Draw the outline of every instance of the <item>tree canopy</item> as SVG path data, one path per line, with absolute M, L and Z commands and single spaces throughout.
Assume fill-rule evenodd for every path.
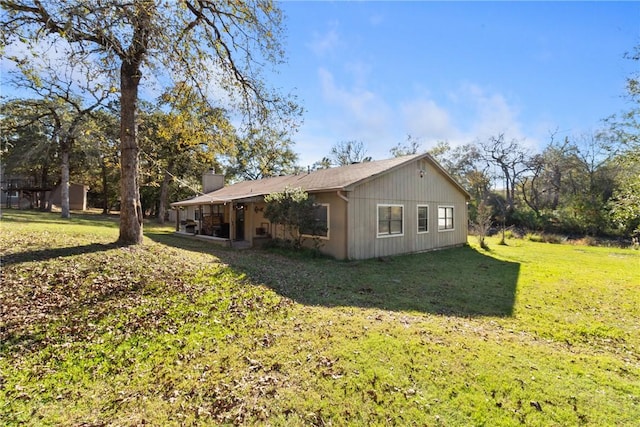
M 142 212 L 139 189 L 139 150 L 136 116 L 138 109 L 140 83 L 151 83 L 153 75 L 159 85 L 164 79 L 171 80 L 177 76 L 209 98 L 209 94 L 222 92 L 226 101 L 241 110 L 249 122 L 276 121 L 284 126 L 293 126 L 299 110 L 290 97 L 281 95 L 266 86 L 262 73 L 266 65 L 275 66 L 283 62 L 282 33 L 282 13 L 271 0 L 258 0 L 237 2 L 195 1 L 158 2 L 153 0 L 120 1 L 72 0 L 66 2 L 31 0 L 1 0 L 0 5 L 4 10 L 0 21 L 4 45 L 21 43 L 28 50 L 45 44 L 68 60 L 96 64 L 104 78 L 118 83 L 120 99 L 120 147 L 121 183 L 120 244 L 142 243 Z

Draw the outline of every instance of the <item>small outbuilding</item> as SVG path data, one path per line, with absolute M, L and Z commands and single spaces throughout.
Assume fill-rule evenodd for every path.
M 264 196 L 291 188 L 301 188 L 313 196 L 317 206 L 317 220 L 326 225 L 326 232 L 319 236 L 309 236 L 321 240 L 320 251 L 338 259 L 364 259 L 425 251 L 461 245 L 467 242 L 468 222 L 467 204 L 470 198 L 469 193 L 458 183 L 427 153 L 378 161 L 366 162 L 294 175 L 274 177 L 251 181 L 245 181 L 225 186 L 223 176 L 210 172 L 204 174 L 203 182 L 205 194 L 171 204 L 177 210 L 176 229 L 179 233 L 192 234 L 230 245 L 251 247 L 280 233 L 278 226 L 269 222 L 264 216 Z

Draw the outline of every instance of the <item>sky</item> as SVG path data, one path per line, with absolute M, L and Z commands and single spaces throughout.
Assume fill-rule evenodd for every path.
M 287 91 L 292 90 L 305 110 L 303 124 L 293 138 L 300 165 L 307 166 L 329 155 L 332 145 L 344 141 L 360 141 L 374 161 L 391 157 L 389 150 L 411 135 L 426 151 L 438 141 L 447 141 L 454 146 L 481 140 L 503 133 L 507 139 L 517 139 L 534 151 L 544 148 L 553 132 L 556 139 L 593 133 L 601 127 L 604 118 L 629 108 L 624 96 L 626 78 L 638 71 L 639 63 L 623 57 L 640 43 L 640 2 L 472 2 L 286 1 L 280 4 L 286 16 L 285 47 L 288 61 L 270 83 Z

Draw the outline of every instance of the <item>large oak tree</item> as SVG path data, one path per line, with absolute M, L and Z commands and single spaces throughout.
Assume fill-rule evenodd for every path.
M 166 2 L 158 0 L 70 0 L 66 2 L 38 0 L 0 0 L 3 11 L 0 22 L 4 44 L 21 43 L 29 44 L 50 43 L 61 49 L 70 60 L 93 61 L 100 64 L 105 74 L 119 81 L 120 95 L 121 206 L 119 244 L 138 244 L 142 242 L 143 220 L 138 183 L 139 149 L 136 133 L 136 114 L 140 87 L 144 75 L 155 75 L 157 83 L 177 75 L 191 83 L 204 93 L 214 92 L 210 82 L 246 113 L 251 121 L 264 120 L 277 111 L 281 120 L 293 117 L 298 110 L 296 104 L 265 88 L 262 70 L 264 66 L 282 63 L 281 31 L 282 13 L 271 0 L 254 0 L 223 2 L 208 0 L 179 0 Z

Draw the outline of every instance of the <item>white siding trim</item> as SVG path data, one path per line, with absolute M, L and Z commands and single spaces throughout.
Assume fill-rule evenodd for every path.
M 376 234 L 377 238 L 387 238 L 400 237 L 404 236 L 406 226 L 405 221 L 405 208 L 403 204 L 376 204 Z M 379 228 L 380 219 L 379 217 L 380 207 L 400 207 L 402 210 L 402 232 L 395 234 L 380 233 Z
M 439 232 L 450 232 L 455 231 L 456 222 L 455 217 L 455 206 L 451 205 L 438 205 L 437 223 L 438 231 Z M 444 209 L 449 208 L 452 210 L 452 217 L 451 219 L 453 223 L 453 227 L 451 228 L 447 228 L 441 229 L 440 226 L 440 210 L 442 208 Z

